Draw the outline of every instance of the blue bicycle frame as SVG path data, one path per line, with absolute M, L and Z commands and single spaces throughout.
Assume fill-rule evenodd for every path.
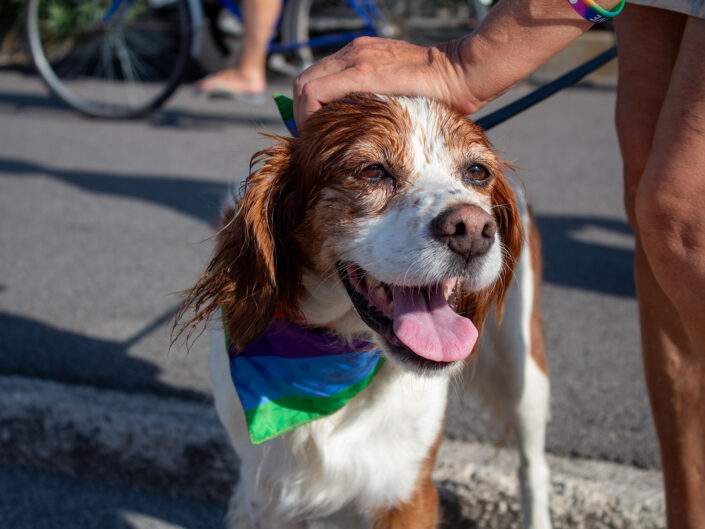
M 279 53 L 291 51 L 306 47 L 320 47 L 341 44 L 349 42 L 360 36 L 373 36 L 377 34 L 375 21 L 383 18 L 383 14 L 372 0 L 346 0 L 348 4 L 355 12 L 365 25 L 365 29 L 353 31 L 347 31 L 333 34 L 314 37 L 306 41 L 282 43 L 277 42 L 273 39 L 270 43 L 268 49 L 268 53 Z M 227 9 L 240 20 L 242 20 L 242 15 L 240 10 L 236 3 L 232 0 L 219 0 L 222 6 Z M 278 24 L 282 21 L 280 16 Z
M 107 24 L 112 21 L 110 20 L 120 8 L 121 4 L 123 4 L 123 0 L 113 0 L 107 12 L 103 18 L 102 21 L 103 24 Z M 124 2 L 127 10 L 133 4 L 134 0 L 125 0 Z
M 377 22 L 385 17 L 373 0 L 346 0 L 351 9 L 355 12 L 364 25 L 364 29 L 353 31 L 345 31 L 328 35 L 318 36 L 305 41 L 282 43 L 272 39 L 268 47 L 268 53 L 279 53 L 293 51 L 305 47 L 321 47 L 346 43 L 351 41 L 360 36 L 375 36 L 377 32 Z M 126 13 L 135 0 L 113 0 L 101 22 L 106 25 L 112 22 L 113 17 L 119 12 Z M 240 20 L 242 20 L 242 15 L 239 6 L 232 0 L 219 0 L 222 6 L 224 7 Z M 196 13 L 198 21 L 202 18 L 202 13 Z M 199 2 L 189 2 L 189 5 L 201 3 Z M 281 22 L 281 16 L 277 23 L 278 27 Z M 200 28 L 200 24 L 195 24 L 195 28 Z M 192 55 L 195 56 L 196 50 L 192 50 Z

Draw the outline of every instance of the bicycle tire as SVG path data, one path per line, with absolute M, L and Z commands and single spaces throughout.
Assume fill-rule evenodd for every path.
M 449 0 L 428 2 L 427 0 L 377 0 L 372 2 L 379 10 L 381 16 L 373 16 L 374 22 L 372 34 L 377 36 L 397 38 L 421 45 L 428 45 L 443 42 L 469 33 L 485 18 L 490 0 Z M 307 42 L 314 36 L 329 31 L 364 31 L 367 26 L 345 0 L 290 0 L 286 5 L 283 15 L 281 27 L 281 40 L 285 43 Z M 315 59 L 313 48 L 309 46 L 301 46 L 291 53 L 290 63 L 294 61 L 301 71 L 311 65 Z M 333 19 L 339 19 L 341 27 L 333 27 Z M 324 48 L 323 54 L 334 50 Z
M 290 0 L 285 3 L 280 26 L 280 37 L 282 42 L 286 44 L 309 41 L 309 22 L 311 3 L 312 0 Z M 304 46 L 286 54 L 286 62 L 294 69 L 294 73 L 303 71 L 311 65 L 314 61 L 313 53 L 311 47 Z
M 27 0 L 25 28 L 30 52 L 35 68 L 48 88 L 60 101 L 86 115 L 99 118 L 122 119 L 139 117 L 159 107 L 177 88 L 188 62 L 193 32 L 191 14 L 186 0 L 136 0 L 123 2 L 119 0 Z M 117 5 L 117 11 L 111 16 L 105 12 Z

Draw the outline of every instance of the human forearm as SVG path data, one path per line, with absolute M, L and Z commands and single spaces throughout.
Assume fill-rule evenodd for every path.
M 441 49 L 447 53 L 453 66 L 457 71 L 449 77 L 457 79 L 458 84 L 454 91 L 462 96 L 455 105 L 461 111 L 470 114 L 510 89 L 594 25 L 578 15 L 566 0 L 502 0 L 491 11 L 476 32 L 462 39 L 442 45 Z M 618 4 L 620 0 L 599 0 L 600 6 L 608 10 Z

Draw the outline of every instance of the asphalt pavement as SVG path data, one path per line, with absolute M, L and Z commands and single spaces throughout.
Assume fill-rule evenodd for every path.
M 147 492 L 59 475 L 7 466 L 0 466 L 0 496 L 2 500 L 2 529 L 174 529 L 185 527 L 192 529 L 211 529 L 219 526 L 225 514 L 225 506 L 221 503 L 176 497 L 161 493 Z
M 53 102 L 36 76 L 12 70 L 0 70 L 0 375 L 150 396 L 209 406 L 205 341 L 169 348 L 170 319 L 183 291 L 194 282 L 209 255 L 219 204 L 231 184 L 246 173 L 250 156 L 270 142 L 256 131 L 286 133 L 273 103 L 254 107 L 238 102 L 204 100 L 185 87 L 161 110 L 140 121 L 107 122 L 85 118 Z M 568 89 L 488 133 L 495 146 L 519 168 L 543 238 L 544 274 L 542 305 L 552 386 L 552 418 L 547 441 L 549 453 L 565 458 L 607 461 L 647 470 L 659 470 L 658 456 L 643 379 L 632 271 L 633 237 L 622 211 L 621 166 L 613 123 L 615 96 L 613 78 L 607 76 L 598 83 Z M 503 431 L 481 427 L 486 421 L 474 404 L 454 395 L 448 416 L 447 438 L 467 442 L 502 439 Z M 17 469 L 0 453 L 7 466 L 0 469 L 0 488 L 18 494 L 36 478 L 41 493 L 70 509 L 55 491 L 75 486 L 65 478 Z M 178 526 L 201 527 L 136 505 L 137 496 L 110 502 Z M 67 527 L 36 524 L 16 513 L 12 527 Z M 530 91 L 531 83 L 522 85 L 490 108 Z M 290 80 L 275 79 L 270 89 L 290 94 Z M 209 516 L 221 516 L 222 504 L 210 505 Z M 132 527 L 117 518 L 103 527 Z

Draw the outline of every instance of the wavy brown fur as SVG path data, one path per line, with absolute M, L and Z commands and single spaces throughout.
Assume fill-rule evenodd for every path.
M 270 148 L 256 153 L 251 162 L 251 168 L 261 162 L 261 166 L 247 178 L 242 199 L 238 203 L 237 210 L 231 209 L 224 214 L 224 225 L 217 234 L 217 245 L 210 263 L 180 307 L 176 319 L 177 338 L 185 332 L 188 338 L 194 329 L 204 324 L 211 314 L 222 307 L 226 307 L 225 321 L 241 323 L 227 326 L 231 341 L 240 350 L 257 338 L 271 323 L 275 310 L 295 311 L 298 286 L 300 282 L 301 261 L 295 246 L 288 243 L 284 228 L 297 219 L 282 219 L 281 210 L 295 212 L 298 208 L 286 204 L 293 199 L 289 190 L 292 177 L 290 163 L 290 139 L 274 137 L 277 143 Z M 189 310 L 193 315 L 179 325 Z M 247 327 L 240 324 L 245 321 L 251 322 Z

